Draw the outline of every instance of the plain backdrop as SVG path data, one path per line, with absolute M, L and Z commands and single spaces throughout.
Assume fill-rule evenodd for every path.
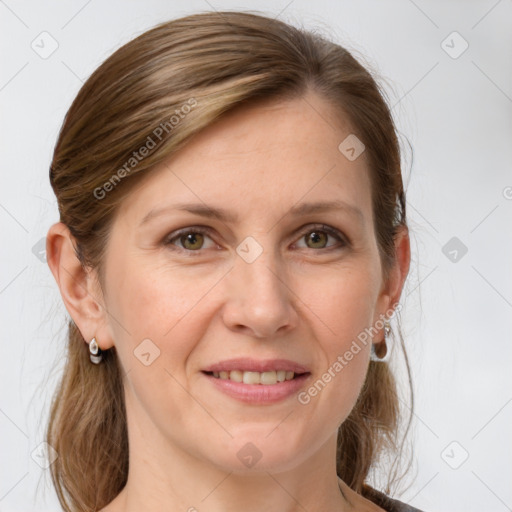
M 58 221 L 57 205 L 49 183 L 48 170 L 54 145 L 64 116 L 85 78 L 118 47 L 157 23 L 203 10 L 255 10 L 320 32 L 348 48 L 381 79 L 400 133 L 413 257 L 410 275 L 402 297 L 404 333 L 413 371 L 416 406 L 412 436 L 414 444 L 414 465 L 405 494 L 396 497 L 428 512 L 497 512 L 512 510 L 512 371 L 512 239 L 512 4 L 510 0 L 452 1 L 401 0 L 292 1 L 87 1 L 47 2 L 0 0 L 1 62 L 0 66 L 1 148 L 0 218 L 2 239 L 0 286 L 1 371 L 0 404 L 0 512 L 60 510 L 43 461 L 43 432 L 53 392 L 62 368 L 54 363 L 64 348 L 66 312 L 56 284 L 45 261 L 44 240 L 50 224 Z

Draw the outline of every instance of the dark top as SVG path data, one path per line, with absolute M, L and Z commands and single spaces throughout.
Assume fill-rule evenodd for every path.
M 422 512 L 422 511 L 398 500 L 393 499 L 378 491 L 368 486 L 365 486 L 363 496 L 379 506 L 388 512 Z

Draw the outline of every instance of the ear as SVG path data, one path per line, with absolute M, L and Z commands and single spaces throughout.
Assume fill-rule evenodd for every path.
M 112 334 L 107 321 L 107 314 L 104 304 L 103 296 L 96 274 L 93 270 L 83 267 L 77 256 L 75 249 L 77 245 L 67 226 L 63 222 L 58 222 L 49 229 L 46 239 L 46 250 L 47 262 L 58 285 L 66 308 L 87 343 L 95 336 L 102 351 L 114 346 Z
M 376 313 L 379 315 L 384 315 L 395 309 L 399 302 L 403 287 L 409 271 L 411 255 L 410 252 L 410 240 L 407 226 L 401 226 L 398 231 L 395 237 L 395 260 L 387 279 L 383 284 L 378 301 L 378 305 Z M 379 316 L 373 321 L 376 322 Z

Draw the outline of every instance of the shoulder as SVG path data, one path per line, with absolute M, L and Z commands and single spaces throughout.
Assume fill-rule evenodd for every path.
M 389 497 L 383 493 L 372 488 L 366 485 L 363 492 L 364 497 L 368 499 L 382 508 L 387 512 L 424 512 L 403 502 Z

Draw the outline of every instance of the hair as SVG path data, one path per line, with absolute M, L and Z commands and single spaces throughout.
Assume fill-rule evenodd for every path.
M 401 174 L 400 151 L 395 126 L 383 92 L 370 73 L 346 49 L 320 35 L 262 15 L 245 12 L 204 12 L 159 24 L 118 49 L 94 71 L 81 88 L 66 115 L 56 143 L 49 173 L 51 185 L 57 198 L 61 222 L 67 226 L 75 243 L 75 253 L 83 268 L 96 269 L 100 285 L 104 289 L 103 261 L 110 230 L 121 202 L 155 165 L 180 150 L 193 136 L 233 109 L 265 100 L 286 100 L 302 97 L 310 90 L 329 102 L 342 119 L 348 119 L 354 134 L 363 142 L 370 175 L 374 228 L 384 277 L 396 261 L 395 242 L 399 227 L 407 227 L 405 198 Z M 68 320 L 68 335 L 65 367 L 51 404 L 45 440 L 60 454 L 50 467 L 52 481 L 63 509 L 68 512 L 98 510 L 112 501 L 127 483 L 129 456 L 122 370 L 114 347 L 104 352 L 101 365 L 90 364 L 86 340 L 72 320 Z M 399 435 L 402 416 L 396 381 L 388 363 L 371 361 L 358 401 L 338 431 L 336 472 L 341 479 L 354 490 L 370 498 L 374 489 L 366 482 L 384 452 L 395 454 L 387 489 L 397 480 L 402 447 Z M 413 399 L 409 366 L 402 336 L 398 327 L 401 347 L 405 356 L 410 396 L 408 431 L 411 420 Z M 135 158 L 137 150 L 146 157 Z

